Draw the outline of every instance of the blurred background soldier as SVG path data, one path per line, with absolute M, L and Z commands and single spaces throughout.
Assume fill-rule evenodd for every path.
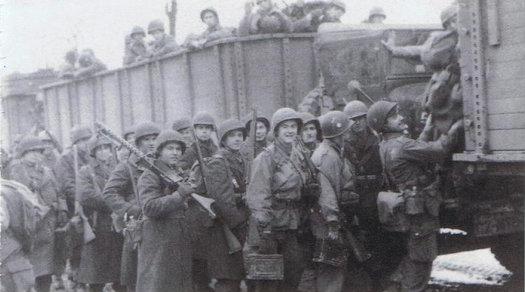
M 148 34 L 152 36 L 153 38 L 149 45 L 149 49 L 153 57 L 159 57 L 179 49 L 179 47 L 174 38 L 174 37 L 166 33 L 165 34 L 164 23 L 160 20 L 154 20 L 149 23 L 148 28 Z
M 91 76 L 98 72 L 103 71 L 107 69 L 105 65 L 97 58 L 96 58 L 94 53 L 92 49 L 84 49 L 81 53 L 78 61 L 79 65 L 78 69 L 74 73 L 75 78 L 83 78 Z
M 240 292 L 240 284 L 245 276 L 243 256 L 242 251 L 230 253 L 228 240 L 225 236 L 222 224 L 226 224 L 243 247 L 247 233 L 247 223 L 249 216 L 249 211 L 244 202 L 247 182 L 248 162 L 239 151 L 246 136 L 245 126 L 239 121 L 235 119 L 228 119 L 221 123 L 218 128 L 220 147 L 217 153 L 205 162 L 204 172 L 199 166 L 198 171 L 201 184 L 195 190 L 207 190 L 206 194 L 214 200 L 222 222 L 214 222 L 211 227 L 207 228 L 206 236 L 208 268 L 211 278 L 218 279 L 213 290 L 217 292 Z
M 195 136 L 199 141 L 203 157 L 204 158 L 210 157 L 217 152 L 218 149 L 213 140 L 211 136 L 214 132 L 216 128 L 214 119 L 209 113 L 205 112 L 198 112 L 193 119 L 192 123 L 193 129 Z M 190 169 L 197 160 L 198 156 L 197 146 L 194 142 L 188 149 L 183 156 L 181 160 L 181 167 L 186 170 Z
M 246 36 L 252 34 L 286 33 L 291 33 L 293 30 L 293 26 L 291 20 L 282 12 L 276 9 L 272 0 L 255 0 L 258 7 L 257 11 L 253 12 L 253 1 L 247 1 L 245 5 L 245 14 L 239 25 L 238 32 L 239 36 Z
M 460 70 L 458 62 L 458 51 L 457 14 L 458 8 L 457 3 L 454 3 L 442 11 L 441 15 L 441 19 L 444 30 L 432 32 L 428 38 L 422 45 L 416 46 L 405 46 L 403 47 L 395 45 L 395 35 L 391 34 L 386 42 L 382 41 L 385 48 L 392 53 L 395 57 L 406 58 L 417 58 L 421 60 L 425 66 L 433 71 L 433 75 L 428 85 L 425 93 L 424 108 L 426 112 L 433 115 L 433 122 L 437 129 L 436 139 L 442 133 L 446 132 L 453 122 L 462 117 L 462 100 L 460 84 Z
M 443 197 L 437 188 L 439 181 L 432 171 L 434 163 L 440 163 L 446 158 L 462 127 L 462 120 L 455 122 L 446 134 L 441 136 L 437 141 L 428 142 L 423 139 L 430 126 L 429 120 L 419 140 L 408 139 L 403 133 L 407 126 L 403 121 L 403 117 L 397 113 L 397 104 L 385 101 L 379 101 L 370 107 L 367 114 L 367 121 L 370 127 L 384 137 L 379 145 L 381 158 L 389 190 L 398 192 L 395 196 L 402 195 L 404 203 L 404 213 L 406 220 L 397 231 L 404 231 L 403 237 L 398 239 L 405 244 L 405 252 L 397 270 L 400 275 L 401 287 L 403 291 L 425 291 L 430 275 L 433 261 L 437 255 L 437 232 L 440 228 L 439 221 L 439 209 Z M 383 198 L 378 198 L 378 205 L 383 205 Z
M 172 129 L 176 131 L 180 134 L 181 134 L 187 148 L 191 147 L 194 141 L 194 133 L 193 129 L 192 122 L 189 118 L 183 117 L 185 118 L 180 118 L 176 120 L 172 123 Z
M 87 141 L 92 137 L 92 132 L 90 128 L 85 126 L 74 126 L 70 131 L 70 139 L 73 146 L 61 155 L 55 168 L 56 177 L 59 178 L 58 183 L 60 194 L 65 197 L 67 203 L 69 218 L 72 218 L 75 214 L 76 175 L 75 166 L 75 151 L 73 151 L 73 147 L 76 147 L 77 151 L 77 155 L 78 167 L 80 168 L 89 162 L 89 156 L 87 146 Z M 68 276 L 70 281 L 74 283 L 74 288 L 83 285 L 78 285 L 76 281 L 76 275 L 80 263 L 81 245 L 77 245 L 74 241 L 69 241 L 72 246 L 68 246 L 67 252 L 70 264 L 70 273 Z
M 200 16 L 202 22 L 206 24 L 207 28 L 202 34 L 198 35 L 189 35 L 185 43 L 187 47 L 194 48 L 201 48 L 205 43 L 220 39 L 227 38 L 235 36 L 235 28 L 230 28 L 222 27 L 220 23 L 217 11 L 213 7 L 209 7 L 201 11 Z
M 33 248 L 30 254 L 30 259 L 36 279 L 35 280 L 35 287 L 37 291 L 49 291 L 52 281 L 52 275 L 56 272 L 55 237 L 55 229 L 62 227 L 66 224 L 68 220 L 66 203 L 63 197 L 59 196 L 56 180 L 51 170 L 43 165 L 43 152 L 45 148 L 41 141 L 37 137 L 29 136 L 21 139 L 18 149 L 20 159 L 17 164 L 12 166 L 10 177 L 14 180 L 25 185 L 38 197 L 38 201 L 51 209 L 42 220 L 34 236 Z
M 38 136 L 41 140 L 45 147 L 44 154 L 44 165 L 53 171 L 55 171 L 56 166 L 58 160 L 61 153 L 57 146 L 60 147 L 57 143 L 58 143 L 55 138 L 50 135 L 52 134 L 46 131 L 41 131 Z
M 245 129 L 248 137 L 243 144 L 240 150 L 241 152 L 248 160 L 251 163 L 256 156 L 264 150 L 268 143 L 267 137 L 270 127 L 270 122 L 266 117 L 262 116 L 257 116 L 256 120 L 255 139 L 251 137 L 252 130 L 251 126 L 252 122 L 252 115 L 248 115 L 244 118 L 245 124 Z M 255 141 L 255 145 L 253 145 L 254 139 Z
M 364 20 L 363 23 L 376 24 L 383 24 L 384 20 L 386 19 L 386 15 L 382 7 L 374 7 L 370 10 L 368 19 Z
M 314 227 L 318 243 L 315 248 L 324 248 L 328 246 L 342 246 L 344 242 L 344 235 L 342 231 L 348 227 L 346 208 L 351 204 L 355 203 L 356 196 L 352 194 L 349 187 L 352 183 L 352 169 L 342 155 L 345 142 L 348 138 L 350 128 L 353 123 L 343 112 L 332 111 L 327 113 L 320 118 L 323 135 L 323 140 L 312 156 L 312 160 L 320 172 L 319 179 L 321 190 L 318 202 L 321 220 L 317 222 L 319 226 Z M 333 255 L 342 258 L 341 263 L 333 264 L 319 260 L 317 275 L 317 291 L 342 291 L 344 282 L 347 263 L 343 254 Z M 339 252 L 344 254 L 344 249 L 339 248 Z M 322 250 L 315 252 L 321 254 L 326 251 Z M 338 249 L 334 248 L 332 252 L 337 253 Z
M 112 230 L 112 225 L 111 210 L 103 198 L 102 190 L 109 176 L 115 165 L 112 149 L 112 142 L 103 137 L 93 136 L 88 142 L 89 154 L 92 158 L 88 164 L 81 168 L 78 177 L 78 196 L 79 202 L 95 234 L 95 239 L 83 245 L 82 250 L 78 276 L 78 282 L 89 284 L 89 291 L 98 292 L 102 292 L 106 283 L 113 283 L 112 289 L 116 291 L 125 291 L 125 287 L 120 285 L 120 257 L 123 240 L 121 235 Z
M 321 1 L 310 3 L 312 2 L 306 3 L 309 5 L 305 5 L 304 12 L 308 11 L 308 13 L 303 12 L 304 16 L 293 21 L 293 32 L 316 32 L 321 24 L 326 23 L 339 23 L 341 22 L 340 18 L 343 16 L 346 11 L 346 6 L 344 2 L 337 0 L 333 0 L 328 2 Z
M 0 242 L 2 247 L 0 250 L 0 260 L 2 264 L 0 267 L 0 291 L 31 291 L 35 282 L 35 276 L 30 259 L 31 247 L 34 242 L 37 231 L 37 225 L 41 219 L 47 220 L 47 213 L 53 211 L 48 207 L 43 205 L 37 196 L 25 186 L 16 182 L 2 179 L 0 189 L 1 194 L 0 199 L 0 223 L 1 231 Z
M 146 44 L 144 39 L 146 34 L 143 28 L 139 26 L 134 26 L 132 29 L 130 35 L 126 36 L 125 47 L 124 59 L 123 64 L 126 65 L 145 60 L 152 56 L 150 52 L 149 52 Z
M 76 64 L 78 57 L 78 53 L 76 49 L 74 49 L 67 52 L 64 58 L 65 62 L 60 68 L 59 78 L 65 79 L 69 79 L 74 78 L 74 76 L 76 69 L 77 69 Z
M 130 150 L 122 145 L 119 145 L 116 150 L 117 152 L 117 156 L 118 162 L 122 162 L 126 161 L 129 157 L 131 152 L 130 151 Z M 134 127 L 132 127 L 123 131 L 123 138 L 128 142 L 133 145 L 135 140 L 134 133 Z
M 137 291 L 163 292 L 168 291 L 192 291 L 191 248 L 191 242 L 190 233 L 185 216 L 188 198 L 193 190 L 187 182 L 182 181 L 175 185 L 168 182 L 152 171 L 147 168 L 138 181 L 139 196 L 144 215 L 141 240 L 138 253 L 138 268 Z M 155 165 L 168 175 L 172 177 L 185 177 L 183 171 L 179 164 L 180 159 L 185 150 L 185 145 L 180 134 L 172 130 L 164 130 L 158 135 L 155 145 Z
M 137 164 L 140 158 L 133 154 L 125 161 L 120 162 L 111 173 L 103 191 L 105 201 L 110 208 L 122 221 L 131 226 L 142 218 L 142 210 L 138 200 L 138 195 L 137 182 L 144 169 Z M 120 283 L 126 286 L 128 291 L 135 291 L 137 275 L 137 254 L 136 245 L 133 238 L 134 233 L 130 231 L 125 233 L 124 243 L 122 248 L 121 267 L 121 276 Z M 136 126 L 134 130 L 135 136 L 135 145 L 141 152 L 147 155 L 153 154 L 155 150 L 155 141 L 161 129 L 155 124 L 151 122 L 144 122 Z
M 307 149 L 313 153 L 322 139 L 322 133 L 320 124 L 318 119 L 314 116 L 312 114 L 303 112 L 304 113 L 299 113 L 303 123 L 302 133 L 301 134 L 303 142 Z
M 251 223 L 258 232 L 249 235 L 248 244 L 250 251 L 260 254 L 282 254 L 284 263 L 284 279 L 280 281 L 257 281 L 256 286 L 257 291 L 296 291 L 305 267 L 305 262 L 303 258 L 303 252 L 297 240 L 297 231 L 300 224 L 300 208 L 302 196 L 306 166 L 304 160 L 298 157 L 293 149 L 302 126 L 302 122 L 297 112 L 289 108 L 281 108 L 275 112 L 272 118 L 272 125 L 275 138 L 274 142 L 258 155 L 253 164 L 251 177 L 247 192 L 247 203 L 252 213 L 253 219 Z

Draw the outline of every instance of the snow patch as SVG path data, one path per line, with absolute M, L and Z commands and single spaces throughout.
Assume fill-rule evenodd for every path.
M 456 284 L 496 285 L 502 285 L 513 273 L 501 265 L 489 248 L 483 249 L 456 253 L 438 256 L 433 262 L 433 266 L 430 283 L 435 284 L 448 286 Z

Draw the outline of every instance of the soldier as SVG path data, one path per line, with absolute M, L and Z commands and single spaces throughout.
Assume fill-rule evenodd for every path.
M 139 26 L 134 26 L 130 34 L 126 36 L 125 48 L 124 59 L 123 63 L 126 65 L 145 60 L 151 57 L 152 54 L 150 53 L 144 40 L 146 34 L 143 28 Z
M 339 23 L 341 22 L 340 18 L 343 16 L 346 11 L 346 7 L 345 3 L 339 0 L 332 0 L 327 2 L 323 9 L 315 9 L 307 14 L 302 18 L 298 20 L 293 22 L 293 32 L 316 32 L 321 24 L 326 23 Z
M 192 125 L 192 121 L 188 118 L 180 118 L 176 120 L 175 120 L 172 125 L 172 129 L 180 133 L 183 137 L 184 141 L 188 148 L 193 144 L 194 137 L 194 133 Z
M 64 79 L 70 79 L 74 78 L 74 74 L 77 68 L 76 69 L 76 64 L 78 57 L 78 53 L 76 49 L 74 49 L 67 52 L 64 58 L 65 59 L 65 63 L 61 66 L 59 76 L 59 78 Z
M 293 291 L 297 289 L 300 280 L 305 266 L 302 251 L 297 240 L 297 232 L 300 222 L 300 206 L 302 202 L 302 193 L 306 180 L 306 166 L 303 159 L 297 156 L 293 150 L 296 139 L 301 130 L 302 122 L 297 112 L 289 108 L 281 108 L 275 112 L 272 118 L 272 125 L 275 138 L 274 142 L 261 152 L 253 162 L 252 173 L 247 192 L 247 202 L 253 217 L 252 223 L 259 231 L 258 237 L 250 233 L 249 248 L 260 254 L 282 254 L 284 262 L 284 281 L 258 281 L 255 287 L 265 291 Z
M 268 143 L 267 138 L 268 133 L 270 128 L 270 122 L 266 117 L 262 116 L 256 116 L 255 142 L 255 147 L 253 144 L 253 137 L 248 137 L 243 144 L 240 151 L 250 162 L 260 153 L 264 150 Z M 245 127 L 246 133 L 250 136 L 252 132 L 251 130 L 252 116 L 250 115 L 245 117 Z
M 424 135 L 417 141 L 406 137 L 403 132 L 406 127 L 401 116 L 397 112 L 397 104 L 385 101 L 379 101 L 370 107 L 367 114 L 367 121 L 369 126 L 384 138 L 379 144 L 381 159 L 389 189 L 401 193 L 404 201 L 404 211 L 407 221 L 404 237 L 405 247 L 407 251 L 397 269 L 401 274 L 401 287 L 403 291 L 424 291 L 429 280 L 433 261 L 437 255 L 437 243 L 436 236 L 439 229 L 439 209 L 441 201 L 441 195 L 437 189 L 438 180 L 436 180 L 432 171 L 432 166 L 446 158 L 463 125 L 461 120 L 454 123 L 447 133 L 441 136 L 437 141 L 427 142 L 421 139 Z M 428 122 L 423 133 L 429 130 L 430 124 Z M 378 204 L 382 204 L 378 198 Z
M 118 162 L 123 162 L 125 161 L 129 158 L 131 151 L 122 145 L 119 145 L 116 150 L 117 152 L 117 156 Z M 135 140 L 134 131 L 133 127 L 126 130 L 124 130 L 123 135 L 124 140 L 125 140 L 133 145 Z
M 139 197 L 144 215 L 144 219 L 142 223 L 142 233 L 138 256 L 138 268 L 137 291 L 161 292 L 166 291 L 192 291 L 191 240 L 187 221 L 185 217 L 185 211 L 187 207 L 187 200 L 192 191 L 188 183 L 180 182 L 177 186 L 165 181 L 157 174 L 147 168 L 140 177 L 138 183 Z M 183 171 L 179 164 L 181 157 L 185 150 L 185 145 L 180 134 L 172 130 L 164 130 L 159 135 L 154 143 L 156 159 L 154 163 L 157 167 L 172 177 L 184 177 Z
M 204 158 L 210 157 L 217 152 L 218 149 L 211 138 L 212 133 L 215 131 L 215 121 L 213 117 L 206 112 L 198 112 L 193 119 L 192 123 L 195 136 L 199 141 L 202 153 Z M 197 160 L 198 159 L 197 150 L 197 146 L 194 142 L 188 149 L 183 156 L 181 162 L 181 167 L 186 170 L 190 169 Z
M 243 257 L 241 250 L 230 255 L 228 244 L 221 225 L 226 224 L 243 246 L 247 233 L 247 223 L 249 216 L 249 211 L 244 202 L 247 181 L 248 161 L 239 151 L 246 136 L 245 126 L 239 121 L 234 119 L 228 119 L 220 124 L 218 130 L 221 149 L 207 161 L 204 174 L 200 169 L 198 175 L 204 178 L 205 186 L 207 190 L 207 195 L 214 200 L 222 223 L 215 222 L 207 230 L 208 269 L 212 278 L 217 279 L 215 286 L 215 291 L 225 291 L 240 292 L 240 282 L 245 276 Z M 203 189 L 199 187 L 195 189 Z
M 50 138 L 50 133 L 48 133 L 44 131 L 41 131 L 38 136 L 41 140 L 45 147 L 44 156 L 44 165 L 50 169 L 54 171 L 58 160 L 61 153 L 60 153 L 55 144 L 55 142 L 51 136 Z
M 351 164 L 355 175 L 353 178 L 355 191 L 359 196 L 359 208 L 357 214 L 359 221 L 360 230 L 365 240 L 365 247 L 371 252 L 377 266 L 370 267 L 369 273 L 372 278 L 372 283 L 378 290 L 380 285 L 381 276 L 378 270 L 385 270 L 385 265 L 384 260 L 391 255 L 385 252 L 391 244 L 387 242 L 378 217 L 377 206 L 377 195 L 382 189 L 383 182 L 381 161 L 379 154 L 379 140 L 371 131 L 366 123 L 367 106 L 361 101 L 353 100 L 345 106 L 344 111 L 353 122 L 349 139 L 345 145 L 344 152 L 344 156 Z
M 276 9 L 272 0 L 257 0 L 256 3 L 259 8 L 256 12 L 252 12 L 254 6 L 252 1 L 247 1 L 245 5 L 245 14 L 239 25 L 238 32 L 239 36 L 246 36 L 252 34 L 286 33 L 291 33 L 293 30 L 293 26 L 291 20 L 282 12 Z
M 2 179 L 0 189 L 1 193 L 0 200 L 0 221 L 1 231 L 0 242 L 2 247 L 0 250 L 0 260 L 2 264 L 0 268 L 0 290 L 5 291 L 31 291 L 35 282 L 35 278 L 32 265 L 30 261 L 31 246 L 34 241 L 38 223 L 40 218 L 47 218 L 46 213 L 51 211 L 51 209 L 41 204 L 37 196 L 25 186 L 15 182 Z
M 318 168 L 320 172 L 319 178 L 321 191 L 318 203 L 319 207 L 318 211 L 320 219 L 317 223 L 318 226 L 313 226 L 318 241 L 329 241 L 335 244 L 342 245 L 344 236 L 341 229 L 347 229 L 347 216 L 345 208 L 350 204 L 352 204 L 355 197 L 350 191 L 350 187 L 352 178 L 352 171 L 349 164 L 342 156 L 345 142 L 348 138 L 350 128 L 353 123 L 344 113 L 336 111 L 331 111 L 321 117 L 321 125 L 324 139 L 312 156 L 312 161 Z M 342 291 L 345 276 L 346 266 L 346 261 L 337 266 L 322 262 L 319 262 L 317 272 L 317 291 Z
M 302 140 L 307 149 L 312 153 L 317 148 L 318 144 L 322 139 L 322 134 L 321 127 L 319 121 L 316 117 L 309 113 L 300 113 L 301 118 L 303 123 L 303 127 L 301 135 L 302 135 Z
M 383 24 L 384 20 L 386 19 L 386 15 L 382 7 L 374 7 L 370 10 L 369 15 L 369 16 L 367 20 L 363 21 L 363 23 L 376 24 Z
M 89 49 L 84 49 L 81 53 L 79 59 L 79 68 L 75 71 L 74 76 L 76 78 L 83 78 L 91 76 L 98 72 L 103 71 L 107 69 L 105 65 L 101 61 L 95 57 L 93 50 Z
M 37 196 L 39 201 L 47 207 L 51 209 L 42 220 L 36 232 L 30 256 L 30 260 L 33 267 L 35 278 L 35 289 L 38 291 L 49 291 L 52 281 L 52 276 L 55 272 L 56 267 L 55 250 L 55 229 L 63 226 L 68 222 L 67 211 L 67 206 L 64 198 L 60 196 L 58 190 L 55 178 L 51 170 L 43 165 L 43 152 L 45 148 L 41 141 L 36 137 L 29 136 L 22 139 L 18 147 L 20 160 L 12 167 L 10 175 L 12 179 L 25 185 Z
M 83 245 L 82 250 L 78 276 L 78 282 L 89 284 L 89 291 L 97 291 L 102 292 L 106 283 L 113 283 L 112 290 L 119 291 L 126 291 L 125 287 L 120 285 L 120 255 L 123 243 L 122 235 L 112 230 L 112 224 L 111 209 L 104 200 L 102 191 L 107 180 L 115 164 L 112 151 L 112 142 L 103 137 L 99 137 L 93 136 L 88 142 L 89 154 L 92 158 L 89 163 L 80 169 L 78 177 L 78 199 L 88 220 L 94 231 L 95 235 L 95 239 Z
M 106 184 L 103 192 L 106 202 L 114 213 L 130 226 L 135 222 L 140 219 L 142 212 L 138 199 L 137 180 L 144 170 L 137 164 L 140 158 L 135 155 L 131 155 L 127 161 L 120 162 L 112 172 Z M 127 286 L 128 291 L 135 291 L 137 275 L 137 253 L 132 232 L 126 232 L 122 249 L 121 266 L 121 275 L 120 284 Z M 136 126 L 135 131 L 135 144 L 142 153 L 149 154 L 155 152 L 155 139 L 160 132 L 160 128 L 151 122 L 144 122 Z
M 395 35 L 391 34 L 386 42 L 382 41 L 385 48 L 392 53 L 395 57 L 406 58 L 417 58 L 421 60 L 425 66 L 433 71 L 433 75 L 426 88 L 424 104 L 424 109 L 429 113 L 433 115 L 433 122 L 436 126 L 437 133 L 436 137 L 447 131 L 451 124 L 462 116 L 462 101 L 460 85 L 460 70 L 458 62 L 458 51 L 457 46 L 458 42 L 457 21 L 457 3 L 454 3 L 441 12 L 441 19 L 444 30 L 432 32 L 428 38 L 422 45 L 416 46 L 395 46 Z
M 165 33 L 164 25 L 162 21 L 158 20 L 154 20 L 149 23 L 148 28 L 148 34 L 152 36 L 154 40 L 150 44 L 150 50 L 153 57 L 157 57 L 165 55 L 179 49 L 179 47 L 174 38 L 170 35 Z
M 187 47 L 194 48 L 202 48 L 203 45 L 207 43 L 215 40 L 233 37 L 235 36 L 235 29 L 221 26 L 217 11 L 213 7 L 209 7 L 201 11 L 200 16 L 202 22 L 206 24 L 207 27 L 205 31 L 199 35 L 190 35 L 185 42 Z

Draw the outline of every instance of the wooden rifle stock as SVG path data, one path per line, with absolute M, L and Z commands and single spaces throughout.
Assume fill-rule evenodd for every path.
M 223 221 L 219 219 L 228 247 L 230 255 L 231 254 L 241 251 L 242 247 L 239 241 L 233 233 Z M 200 147 L 200 143 L 198 139 L 194 133 L 194 138 L 198 156 L 197 158 L 198 160 L 204 186 L 205 189 L 208 190 L 203 157 L 201 148 Z M 211 204 L 210 207 L 211 209 Z

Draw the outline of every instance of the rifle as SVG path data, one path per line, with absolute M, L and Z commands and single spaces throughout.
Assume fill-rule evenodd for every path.
M 318 183 L 317 179 L 319 171 L 312 161 L 310 157 L 309 151 L 306 150 L 306 147 L 301 137 L 299 135 L 296 137 L 296 141 L 301 154 L 302 155 L 304 160 L 305 160 L 308 171 L 309 177 L 311 181 L 307 182 L 308 183 L 313 183 L 317 184 Z
M 257 112 L 256 108 L 253 108 L 252 112 L 252 116 L 250 132 L 250 137 L 252 141 L 252 145 L 253 157 L 254 159 L 256 156 L 256 138 L 257 120 Z
M 56 139 L 47 129 L 44 129 L 45 134 L 51 139 L 51 141 L 55 147 L 58 151 L 60 153 L 62 153 L 63 149 L 59 142 Z
M 181 177 L 174 174 L 168 174 L 154 164 L 152 160 L 148 158 L 145 154 L 125 140 L 121 137 L 117 135 L 104 125 L 98 122 L 95 122 L 95 127 L 97 128 L 97 132 L 109 139 L 117 143 L 117 145 L 121 145 L 127 148 L 132 153 L 139 157 L 139 164 L 143 167 L 149 169 L 168 183 L 169 183 L 173 186 L 177 186 L 180 181 L 182 181 Z M 215 212 L 211 208 L 211 204 L 215 201 L 196 194 L 191 194 L 191 197 L 209 213 L 210 217 L 215 218 L 216 216 Z
M 239 241 L 233 233 L 224 222 L 223 222 L 218 218 L 222 228 L 228 247 L 230 255 L 242 250 L 242 247 Z M 201 148 L 200 147 L 200 143 L 194 132 L 194 137 L 195 143 L 197 150 L 199 166 L 201 171 L 202 178 L 205 190 L 208 190 L 208 186 L 205 172 L 204 161 Z M 197 201 L 202 205 L 202 204 L 198 199 Z M 211 209 L 211 202 L 209 206 Z
M 80 205 L 78 195 L 78 175 L 79 169 L 78 154 L 78 150 L 77 145 L 73 145 L 74 166 L 75 186 L 76 191 L 75 193 L 74 212 L 81 218 L 82 222 L 83 237 L 84 245 L 95 239 L 95 235 L 92 228 L 89 224 L 88 219 L 83 210 L 83 207 Z

